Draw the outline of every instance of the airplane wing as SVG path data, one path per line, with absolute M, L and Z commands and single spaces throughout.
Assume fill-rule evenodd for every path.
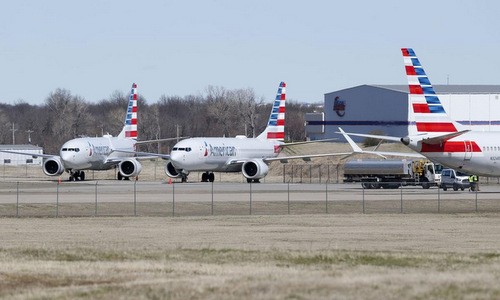
M 471 131 L 469 130 L 461 130 L 463 131 L 454 132 L 447 134 L 422 139 L 422 142 L 426 144 L 440 144 L 450 139 L 461 135 L 465 133 Z
M 353 154 L 355 152 L 346 152 L 344 153 L 333 153 L 315 154 L 305 155 L 287 156 L 283 156 L 261 159 L 266 163 L 267 163 L 275 161 L 279 161 L 282 163 L 288 163 L 289 160 L 301 159 L 304 161 L 311 161 L 312 158 L 324 157 L 333 156 L 349 156 Z M 244 163 L 250 160 L 250 159 L 243 160 L 239 159 L 241 160 L 231 160 L 227 162 L 227 165 L 243 164 Z
M 279 146 L 283 147 L 281 148 L 292 146 L 306 144 L 312 143 L 327 142 L 331 141 L 338 140 L 338 138 L 333 138 L 329 139 L 325 139 L 319 140 L 307 141 L 297 142 L 285 143 Z
M 58 155 L 42 154 L 37 154 L 22 152 L 6 150 L 0 150 L 0 152 L 2 152 L 14 154 L 18 154 L 23 155 L 30 156 L 34 158 L 36 158 L 40 157 L 45 158 L 58 157 Z
M 176 138 L 168 138 L 152 140 L 137 141 L 136 144 L 139 145 L 144 144 L 148 144 L 162 142 L 170 141 L 180 139 L 178 140 L 185 139 L 190 138 L 188 137 L 178 137 L 180 138 L 174 137 Z
M 324 157 L 333 156 L 349 156 L 353 154 L 355 152 L 347 152 L 343 153 L 334 153 L 314 154 L 306 155 L 286 156 L 262 159 L 265 162 L 279 161 L 283 163 L 287 163 L 290 160 L 298 159 L 302 159 L 304 161 L 311 161 L 312 158 Z
M 339 127 L 340 132 L 344 137 L 347 141 L 353 150 L 354 153 L 359 154 L 372 154 L 380 156 L 385 159 L 387 158 L 384 156 L 400 156 L 409 157 L 424 158 L 424 156 L 418 153 L 404 152 L 396 152 L 376 151 L 362 150 L 350 137 L 349 135 L 359 135 L 357 134 L 345 133 L 343 129 Z M 364 135 L 362 136 L 373 137 L 383 137 L 385 136 L 371 135 Z M 401 138 L 397 138 L 397 141 L 401 142 Z M 397 137 L 389 137 L 391 138 L 395 138 Z
M 401 142 L 401 137 L 386 136 L 378 135 L 363 134 L 357 133 L 346 133 L 347 135 L 354 136 L 365 137 L 377 139 L 393 141 Z M 340 132 L 335 132 L 339 134 L 344 134 L 345 132 L 339 127 Z
M 162 154 L 146 152 L 134 151 L 122 150 L 118 149 L 114 149 L 110 152 L 116 152 L 120 153 L 133 154 L 137 156 L 133 158 L 135 158 L 141 160 L 151 159 L 154 158 L 158 158 L 158 157 L 166 160 L 170 159 L 170 155 L 168 154 Z M 119 159 L 117 158 L 112 158 L 115 159 Z

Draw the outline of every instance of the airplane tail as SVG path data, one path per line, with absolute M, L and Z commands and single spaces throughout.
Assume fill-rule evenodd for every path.
M 137 92 L 137 84 L 133 83 L 129 99 L 127 111 L 125 118 L 124 126 L 118 137 L 123 138 L 133 139 L 137 140 L 137 101 L 138 97 Z
M 430 135 L 445 135 L 458 132 L 464 130 L 462 126 L 450 118 L 444 109 L 414 51 L 410 48 L 401 48 L 403 56 L 409 87 L 409 135 L 429 134 Z
M 256 138 L 263 139 L 280 141 L 284 141 L 285 134 L 284 133 L 285 114 L 286 86 L 286 82 L 281 82 L 278 89 L 276 98 L 274 102 L 266 129 Z

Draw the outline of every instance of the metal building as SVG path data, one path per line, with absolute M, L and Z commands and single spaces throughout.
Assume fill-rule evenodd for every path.
M 396 136 L 406 136 L 408 132 L 408 85 L 362 85 L 325 94 L 324 103 L 324 112 L 306 114 L 306 135 L 311 140 L 334 138 L 340 137 L 339 141 L 343 142 L 341 136 L 335 133 L 341 126 L 346 132 L 369 133 Z M 449 116 L 469 129 L 488 131 L 500 131 L 500 85 L 433 85 L 435 91 Z M 354 141 L 361 142 L 363 138 L 353 136 Z
M 10 153 L 0 152 L 0 164 L 5 165 L 10 165 L 14 166 L 21 165 L 42 165 L 42 157 L 32 158 L 34 157 L 18 154 L 14 154 Z M 43 154 L 43 148 L 36 146 L 27 144 L 25 145 L 0 145 L 0 150 L 7 150 L 14 151 L 23 152 L 36 155 L 37 154 Z

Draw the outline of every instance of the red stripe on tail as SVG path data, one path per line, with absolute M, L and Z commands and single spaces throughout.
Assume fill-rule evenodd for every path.
M 457 130 L 453 123 L 446 123 L 426 122 L 417 122 L 416 124 L 418 132 L 457 132 Z
M 423 90 L 421 86 L 419 85 L 409 85 L 410 94 L 423 94 Z
M 284 139 L 284 134 L 285 136 L 284 132 L 268 132 L 267 134 L 267 138 L 270 139 Z
M 423 104 L 413 103 L 413 109 L 414 113 L 430 113 L 430 110 L 428 105 L 427 104 Z

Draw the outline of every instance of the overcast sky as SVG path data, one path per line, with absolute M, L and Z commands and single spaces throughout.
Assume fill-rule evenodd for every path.
M 299 101 L 314 102 L 322 101 L 325 93 L 362 84 L 406 84 L 400 47 L 413 47 L 434 84 L 445 84 L 449 75 L 449 84 L 500 84 L 500 1 L 425 0 L 417 1 L 300 1 L 268 0 L 236 1 L 232 0 L 180 1 L 153 0 L 149 1 L 110 0 L 95 1 L 25 1 L 3 2 L 0 32 L 1 102 L 10 104 L 20 99 L 32 104 L 41 104 L 55 88 L 67 89 L 91 102 L 107 98 L 116 90 L 128 92 L 133 81 L 138 83 L 139 92 L 150 103 L 156 102 L 161 95 L 183 95 L 203 93 L 209 84 L 229 88 L 253 88 L 258 95 L 272 100 L 280 81 L 287 81 L 287 98 Z

